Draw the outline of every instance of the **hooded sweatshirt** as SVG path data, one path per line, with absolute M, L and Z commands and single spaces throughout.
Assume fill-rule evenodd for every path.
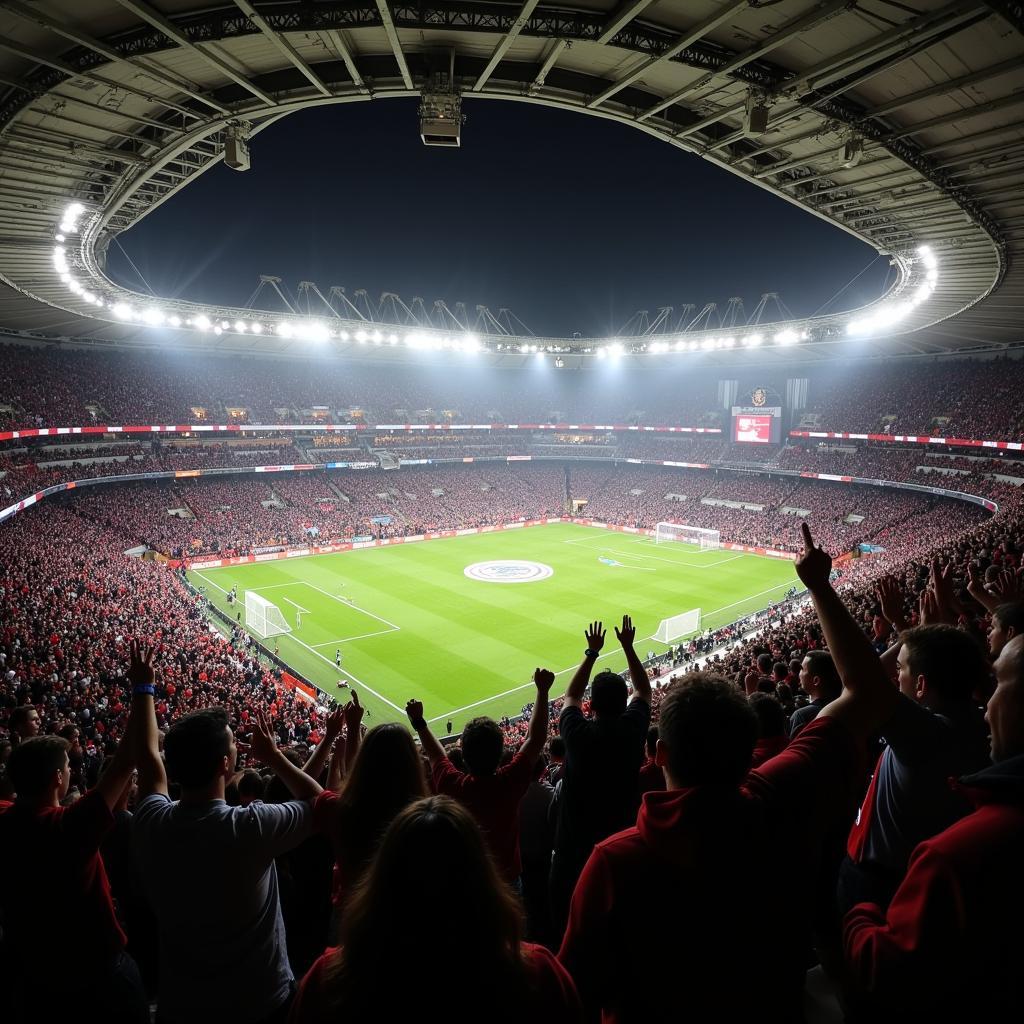
M 973 802 L 974 811 L 914 849 L 903 881 L 885 912 L 872 903 L 857 904 L 845 917 L 844 938 L 847 961 L 856 980 L 872 1002 L 873 1019 L 1015 1020 L 1024 1017 L 1024 933 L 1020 923 L 1024 907 L 1024 754 L 962 778 L 956 787 Z
M 850 809 L 860 759 L 853 738 L 840 722 L 827 717 L 811 723 L 785 751 L 750 773 L 742 785 L 706 785 L 645 794 L 636 825 L 596 845 L 573 896 L 569 922 L 559 957 L 573 976 L 587 1011 L 611 1022 L 753 1018 L 783 1021 L 801 1019 L 808 913 L 802 898 L 814 888 L 806 883 L 817 862 L 818 843 L 826 828 Z

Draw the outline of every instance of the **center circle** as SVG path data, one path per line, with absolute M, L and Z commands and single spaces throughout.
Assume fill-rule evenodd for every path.
M 484 582 L 508 584 L 536 582 L 551 577 L 554 571 L 550 566 L 535 561 L 502 559 L 475 563 L 466 567 L 463 572 L 468 578 Z

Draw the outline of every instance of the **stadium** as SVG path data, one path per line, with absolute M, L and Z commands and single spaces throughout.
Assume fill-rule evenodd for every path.
M 0 0 L 0 1013 L 8 1020 L 300 1022 L 413 1015 L 450 1020 L 628 1021 L 757 1014 L 773 1021 L 1020 1018 L 1024 839 L 1024 14 L 1019 3 L 870 0 L 584 0 L 574 3 L 96 0 Z M 654 294 L 680 269 L 729 300 Z M 304 207 L 326 263 L 288 242 Z M 484 281 L 480 302 L 413 296 Z M 336 267 L 361 275 L 358 289 L 307 278 Z M 423 903 L 448 917 L 443 944 L 427 933 Z M 282 263 L 250 275 L 258 249 Z

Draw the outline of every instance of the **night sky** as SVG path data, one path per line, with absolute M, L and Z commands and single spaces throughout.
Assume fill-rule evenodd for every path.
M 618 123 L 530 104 L 465 99 L 462 149 L 427 148 L 419 140 L 416 101 L 402 99 L 341 105 L 296 113 L 259 134 L 252 142 L 252 169 L 242 174 L 218 164 L 118 240 L 156 295 L 245 306 L 262 273 L 280 276 L 292 295 L 299 280 L 377 295 L 384 291 L 432 300 L 509 308 L 539 335 L 612 336 L 637 310 L 714 301 L 723 309 L 730 295 L 742 296 L 749 314 L 763 292 L 777 291 L 796 316 L 813 314 L 866 267 L 871 266 L 827 311 L 849 308 L 878 297 L 886 276 L 888 262 L 854 238 L 721 168 Z M 145 291 L 116 242 L 110 248 L 108 269 L 115 280 Z

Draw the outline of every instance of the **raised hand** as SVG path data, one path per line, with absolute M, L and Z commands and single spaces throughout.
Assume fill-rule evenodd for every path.
M 805 521 L 801 526 L 804 549 L 795 564 L 798 577 L 811 592 L 827 588 L 829 584 L 832 561 L 831 556 L 821 548 L 815 545 L 808 525 Z
M 155 670 L 153 665 L 155 654 L 152 646 L 143 650 L 137 640 L 133 639 L 130 645 L 130 665 L 128 670 L 127 677 L 133 688 L 137 686 L 153 685 L 155 681 Z
M 606 634 L 603 625 L 600 621 L 594 621 L 585 632 L 585 636 L 587 644 L 587 649 L 599 652 L 602 648 L 604 644 Z
M 343 712 L 347 735 L 352 738 L 358 733 L 359 727 L 366 709 L 360 705 L 357 692 L 353 689 L 351 692 L 351 701 L 345 705 Z
M 990 592 L 1002 602 L 1021 601 L 1024 597 L 1024 589 L 1021 585 L 1021 580 L 1013 569 L 1003 569 L 989 586 Z
M 269 763 L 277 752 L 277 743 L 268 718 L 264 711 L 256 711 L 253 717 L 253 728 L 250 738 L 250 744 L 249 753 L 264 763 Z
M 340 734 L 345 721 L 343 708 L 336 708 L 327 718 L 325 726 L 325 742 L 334 742 Z
M 555 676 L 550 670 L 537 667 L 533 677 L 539 697 L 543 697 L 548 694 L 554 682 Z
M 906 627 L 906 619 L 904 613 L 904 596 L 898 582 L 894 576 L 886 575 L 877 582 L 875 589 L 875 595 L 880 604 L 882 617 L 896 629 L 901 630 Z
M 919 599 L 919 617 L 921 625 L 932 625 L 939 624 L 944 621 L 940 605 L 934 592 L 929 588 L 922 592 Z
M 932 559 L 930 575 L 930 588 L 933 590 L 940 613 L 946 621 L 955 622 L 957 617 L 957 603 L 953 588 L 952 562 L 941 568 L 937 559 Z
M 406 712 L 411 723 L 415 723 L 423 720 L 423 702 L 416 700 L 409 700 L 406 705 Z
M 614 629 L 616 637 L 623 648 L 630 647 L 634 644 L 636 630 L 629 615 L 624 615 L 622 621 L 622 627 Z

